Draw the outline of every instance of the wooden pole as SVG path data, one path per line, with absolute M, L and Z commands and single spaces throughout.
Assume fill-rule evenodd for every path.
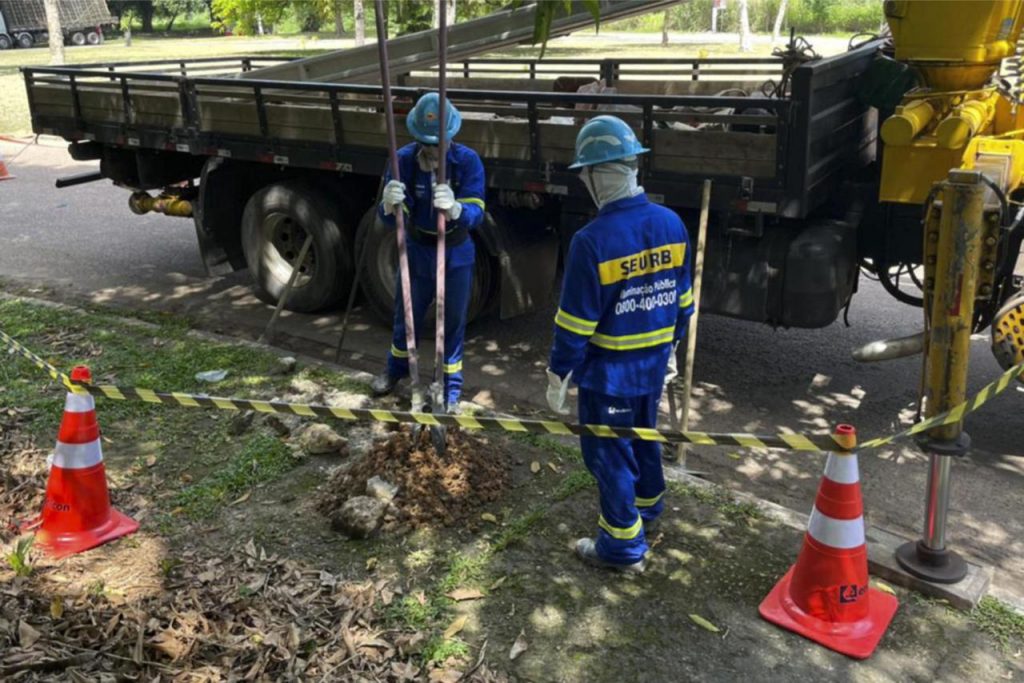
M 698 322 L 700 306 L 702 279 L 712 181 L 706 178 L 703 186 L 697 243 L 694 259 L 693 279 L 694 311 L 689 321 L 687 332 L 687 343 L 683 381 L 684 391 L 681 424 L 681 429 L 686 432 L 689 428 L 691 397 L 691 388 L 696 348 Z M 687 455 L 685 444 L 678 444 L 678 462 L 685 468 Z

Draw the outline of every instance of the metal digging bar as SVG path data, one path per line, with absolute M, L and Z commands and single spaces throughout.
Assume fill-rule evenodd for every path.
M 446 214 L 439 210 L 436 214 L 437 243 L 436 248 L 436 283 L 435 306 L 436 313 L 435 336 L 435 358 L 433 380 L 431 387 L 432 409 L 441 412 L 447 412 L 445 389 L 444 361 L 445 357 L 445 308 L 446 286 Z M 446 80 L 447 58 L 447 0 L 440 0 L 438 7 L 439 20 L 438 39 L 439 64 L 438 165 L 436 176 L 436 184 L 444 184 L 446 180 L 446 159 L 448 142 L 447 129 L 447 95 Z M 436 452 L 443 455 L 446 451 L 446 428 L 442 426 L 431 429 L 431 435 Z
M 396 231 L 406 335 L 411 391 L 411 407 L 413 411 L 422 411 L 425 402 L 419 383 L 419 368 L 411 296 L 411 288 L 406 241 L 404 207 L 400 207 L 395 213 Z M 383 0 L 375 0 L 375 13 L 381 75 L 382 95 L 385 109 L 391 176 L 394 180 L 400 180 L 400 171 L 397 155 L 397 142 L 391 93 L 390 75 L 388 67 L 387 38 Z

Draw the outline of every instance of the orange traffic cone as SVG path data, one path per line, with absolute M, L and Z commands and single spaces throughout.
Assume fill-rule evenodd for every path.
M 7 180 L 16 178 L 9 171 L 4 160 L 2 151 L 0 151 L 0 181 Z
M 760 605 L 759 612 L 766 620 L 804 636 L 826 647 L 855 658 L 864 659 L 872 654 L 892 619 L 898 606 L 897 598 L 869 587 L 867 553 L 857 455 L 850 453 L 830 453 L 809 522 L 803 547 L 795 563 Z M 856 433 L 852 426 L 840 425 L 835 435 L 848 441 L 851 447 L 856 443 Z
M 68 392 L 56 446 L 51 462 L 46 494 L 41 515 L 28 526 L 37 528 L 35 545 L 56 558 L 84 551 L 138 530 L 138 523 L 111 507 L 107 485 L 94 402 L 92 395 Z M 88 368 L 81 366 L 72 369 L 71 380 L 90 383 L 91 374 Z

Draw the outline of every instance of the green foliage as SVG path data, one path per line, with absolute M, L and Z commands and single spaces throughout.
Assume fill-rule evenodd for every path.
M 232 457 L 226 464 L 198 482 L 180 492 L 174 499 L 174 505 L 182 509 L 182 513 L 192 519 L 207 517 L 251 487 L 278 478 L 294 466 L 294 461 L 287 448 L 279 439 L 263 434 L 258 434 L 249 438 L 242 452 Z
M 997 640 L 1003 650 L 1008 652 L 1011 642 L 1019 643 L 1024 642 L 1024 616 L 998 600 L 990 596 L 985 596 L 970 614 L 970 620 L 982 631 Z
M 8 563 L 17 576 L 22 577 L 29 576 L 32 572 L 32 568 L 28 556 L 34 542 L 34 536 L 27 536 L 18 539 L 12 552 L 7 555 L 6 558 Z
M 289 8 L 288 4 L 279 0 L 212 0 L 212 9 L 217 18 L 212 24 L 214 28 L 221 31 L 239 34 L 255 34 L 258 30 L 258 25 L 261 20 L 265 31 L 270 32 L 273 26 L 281 22 Z
M 441 636 L 430 639 L 424 646 L 421 655 L 425 663 L 430 664 L 439 664 L 444 662 L 451 658 L 460 659 L 465 658 L 469 656 L 469 649 L 467 644 L 459 639 L 445 639 Z
M 537 3 L 533 40 L 534 45 L 540 43 L 541 47 L 539 58 L 543 58 L 550 37 L 551 29 L 554 19 L 559 16 L 564 16 L 573 10 L 573 2 L 569 0 L 549 0 Z M 600 23 L 600 5 L 599 0 L 582 0 L 582 5 L 589 11 L 598 27 Z M 526 0 L 514 0 L 511 6 L 515 8 L 523 5 Z
M 793 27 L 798 34 L 847 33 L 878 30 L 883 20 L 882 3 L 877 0 L 790 0 L 782 26 L 784 34 L 788 34 L 789 27 Z M 676 4 L 668 10 L 670 30 L 682 32 L 705 32 L 710 30 L 713 0 L 690 0 L 689 2 Z M 781 0 L 749 0 L 748 12 L 751 30 L 756 33 L 768 33 L 772 31 Z M 610 24 L 609 30 L 661 32 L 663 12 L 642 15 Z M 718 31 L 723 32 L 737 32 L 739 24 L 739 3 L 733 0 L 718 16 Z

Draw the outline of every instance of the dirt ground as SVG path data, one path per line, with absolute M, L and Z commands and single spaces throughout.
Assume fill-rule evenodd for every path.
M 574 539 L 596 530 L 597 495 L 573 442 L 500 436 L 456 445 L 456 452 L 497 480 L 451 521 L 426 510 L 419 528 L 351 541 L 333 531 L 317 504 L 343 480 L 339 472 L 410 477 L 403 482 L 422 499 L 442 483 L 466 485 L 461 476 L 422 481 L 434 466 L 396 439 L 385 449 L 371 445 L 387 432 L 365 425 L 332 425 L 349 443 L 343 454 L 309 456 L 293 449 L 295 438 L 262 418 L 100 402 L 99 411 L 114 505 L 142 522 L 138 534 L 56 563 L 29 550 L 27 576 L 16 576 L 16 561 L 0 562 L 0 679 L 71 681 L 160 680 L 469 681 L 790 681 L 801 678 L 859 681 L 1009 681 L 1024 675 L 1020 653 L 1024 623 L 997 609 L 965 614 L 897 589 L 901 607 L 873 659 L 857 663 L 760 620 L 756 607 L 796 556 L 801 537 L 720 491 L 673 486 L 646 574 L 626 578 L 579 565 L 570 552 Z M 197 368 L 228 367 L 232 373 L 224 392 L 271 396 L 320 383 L 319 393 L 353 405 L 363 400 L 357 378 L 331 373 L 290 378 L 266 374 L 277 359 L 267 353 L 192 340 L 170 320 L 139 328 L 102 313 L 60 315 L 62 336 L 54 337 L 52 312 L 0 303 L 1 326 L 55 360 L 91 357 L 96 374 L 146 386 L 197 391 L 190 377 Z M 0 369 L 0 512 L 6 524 L 37 510 L 63 394 L 26 363 L 5 355 Z M 3 556 L 16 555 L 19 535 L 8 525 L 0 538 Z M 698 625 L 692 615 L 712 623 L 717 633 Z M 141 358 L 128 351 L 148 343 Z

